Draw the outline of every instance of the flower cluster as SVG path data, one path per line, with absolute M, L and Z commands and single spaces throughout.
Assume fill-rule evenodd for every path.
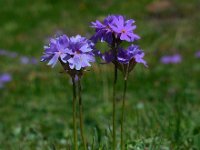
M 66 35 L 61 35 L 63 36 L 58 36 L 60 37 L 50 39 L 50 41 L 49 45 L 44 47 L 45 51 L 43 57 L 42 55 L 41 61 L 49 61 L 48 64 L 49 66 L 50 64 L 53 68 L 55 66 L 58 60 L 63 64 L 65 64 L 71 69 L 80 70 L 85 68 L 86 67 L 91 66 L 90 63 L 95 61 L 94 55 L 93 52 L 93 48 L 94 44 L 89 40 L 84 37 L 79 36 L 81 35 L 76 35 L 78 36 L 68 38 Z
M 103 23 L 99 22 L 101 21 L 96 20 L 96 22 L 92 22 L 92 28 L 95 28 L 96 32 L 92 38 L 91 38 L 95 43 L 99 40 L 101 41 L 105 41 L 111 44 L 113 42 L 113 38 L 117 37 L 118 38 L 122 41 L 132 42 L 141 38 L 136 34 L 134 32 L 135 28 L 136 30 L 136 25 L 132 25 L 136 22 L 135 21 L 131 19 L 127 20 L 125 20 L 125 17 L 120 15 L 110 15 L 104 19 Z
M 117 58 L 117 63 L 118 69 L 122 70 L 121 66 L 126 66 L 128 63 L 129 67 L 129 71 L 131 71 L 136 64 L 137 63 L 141 63 L 146 67 L 147 67 L 147 63 L 146 62 L 143 58 L 144 57 L 144 53 L 139 47 L 139 46 L 131 44 L 133 45 L 130 46 L 126 49 L 120 48 L 118 49 Z M 106 63 L 110 63 L 111 62 L 115 63 L 114 58 L 114 53 L 111 49 L 110 51 L 104 53 L 101 57 Z
M 99 40 L 102 42 L 107 42 L 111 48 L 112 49 L 108 51 L 103 54 L 102 54 L 98 51 L 96 54 L 102 58 L 106 63 L 113 62 L 113 63 L 117 63 L 117 67 L 121 70 L 121 66 L 123 66 L 129 64 L 129 71 L 131 67 L 131 71 L 132 70 L 136 63 L 141 63 L 145 66 L 147 67 L 147 62 L 143 59 L 144 55 L 144 51 L 140 50 L 139 46 L 133 44 L 127 48 L 124 48 L 119 45 L 124 41 L 127 42 L 133 42 L 141 38 L 138 35 L 134 33 L 135 28 L 136 30 L 136 25 L 134 25 L 135 21 L 132 19 L 126 20 L 124 16 L 118 15 L 110 15 L 105 18 L 103 22 L 96 20 L 96 22 L 92 22 L 92 28 L 95 28 L 96 33 L 92 36 L 91 40 L 95 43 Z M 115 60 L 115 54 L 116 55 L 116 59 L 118 60 Z
M 144 52 L 141 50 L 140 50 L 139 46 L 135 45 L 133 45 L 129 46 L 126 50 L 122 49 L 120 49 L 118 53 L 118 57 L 117 57 L 119 62 L 123 64 L 126 64 L 130 62 L 130 61 L 134 61 L 136 63 L 141 63 L 147 67 L 147 63 L 146 62 L 143 58 L 144 56 Z
M 139 46 L 135 45 L 132 44 L 132 45 L 127 48 L 128 49 L 119 48 L 118 51 L 117 58 L 118 62 L 122 63 L 123 64 L 127 64 L 132 60 L 133 60 L 137 63 L 141 63 L 145 65 L 146 67 L 147 65 L 147 64 L 145 60 L 143 59 L 144 55 L 144 52 L 141 50 L 140 50 Z M 113 51 L 108 51 L 110 52 L 106 52 L 102 55 L 102 59 L 106 61 L 108 63 L 114 61 L 114 56 Z

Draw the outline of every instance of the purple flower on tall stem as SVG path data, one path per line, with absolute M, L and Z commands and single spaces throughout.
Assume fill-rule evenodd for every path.
M 102 42 L 107 42 L 111 49 L 103 54 L 96 53 L 97 55 L 98 56 L 102 58 L 105 62 L 110 63 L 108 62 L 113 62 L 114 66 L 114 72 L 113 93 L 113 112 L 112 117 L 113 115 L 112 121 L 113 133 L 112 138 L 113 136 L 113 150 L 117 149 L 116 148 L 116 130 L 115 119 L 116 115 L 115 110 L 116 93 L 117 73 L 117 69 L 121 70 L 124 74 L 126 76 L 132 70 L 136 63 L 141 63 L 147 66 L 146 62 L 147 61 L 143 60 L 144 55 L 144 51 L 139 50 L 138 46 L 131 45 L 128 49 L 119 48 L 121 43 L 124 41 L 129 42 L 133 42 L 141 38 L 138 35 L 134 33 L 135 28 L 136 30 L 136 25 L 134 25 L 135 21 L 132 19 L 126 20 L 124 16 L 120 15 L 111 15 L 107 17 L 106 17 L 103 22 L 101 22 L 97 20 L 96 22 L 92 22 L 92 28 L 95 28 L 95 33 L 91 38 L 91 39 L 95 44 L 99 40 Z M 123 138 L 123 131 L 121 130 L 121 149 L 123 150 L 124 149 Z M 124 102 L 126 90 L 126 84 L 124 87 L 125 87 L 123 99 L 123 113 L 124 111 Z M 122 122 L 121 129 L 124 129 L 123 128 L 123 121 L 124 113 L 122 116 Z M 125 77 L 124 79 L 125 85 L 126 83 L 127 78 Z
M 76 113 L 76 102 L 77 96 L 76 91 L 78 91 L 79 109 L 79 116 L 80 124 L 81 136 L 84 147 L 84 150 L 86 150 L 86 144 L 84 135 L 83 130 L 83 123 L 82 108 L 81 87 L 81 82 L 80 80 L 85 69 L 87 67 L 91 66 L 90 62 L 91 63 L 95 61 L 94 52 L 93 54 L 94 45 L 91 41 L 79 35 L 68 38 L 65 34 L 54 39 L 51 39 L 50 42 L 49 46 L 45 46 L 45 51 L 43 56 L 42 57 L 41 61 L 50 61 L 47 63 L 53 67 L 56 65 L 57 61 L 59 61 L 66 72 L 71 76 L 73 85 L 73 124 L 74 146 L 74 150 L 78 150 L 77 140 L 77 136 Z M 78 84 L 78 90 L 76 89 Z

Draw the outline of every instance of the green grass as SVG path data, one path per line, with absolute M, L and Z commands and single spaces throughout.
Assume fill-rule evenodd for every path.
M 194 58 L 195 51 L 199 49 L 200 16 L 199 9 L 200 4 L 198 0 L 183 1 L 173 0 L 172 8 L 158 15 L 149 13 L 145 7 L 153 1 L 149 0 L 131 1 L 113 0 L 91 1 L 87 0 L 79 1 L 70 1 L 37 0 L 33 1 L 21 0 L 0 0 L 0 21 L 0 48 L 16 52 L 22 55 L 33 56 L 39 59 L 43 51 L 43 45 L 48 42 L 48 37 L 54 36 L 56 32 L 60 31 L 69 35 L 81 34 L 90 37 L 94 31 L 89 26 L 90 22 L 95 20 L 104 18 L 106 15 L 114 13 L 123 14 L 131 18 L 135 18 L 138 29 L 135 31 L 143 38 L 138 42 L 145 51 L 149 66 L 148 70 L 141 65 L 137 65 L 135 69 L 130 75 L 128 83 L 128 88 L 126 105 L 125 126 L 126 138 L 125 142 L 129 150 L 200 150 L 200 77 L 199 79 L 200 70 L 199 59 Z M 0 64 L 1 72 L 7 72 L 11 73 L 13 77 L 13 81 L 6 85 L 6 88 L 0 90 L 0 150 L 47 150 L 63 150 L 70 146 L 72 141 L 72 93 L 70 79 L 65 75 L 59 72 L 63 70 L 59 64 L 54 70 L 42 63 L 37 66 L 20 64 L 18 59 L 13 59 L 0 56 Z M 94 143 L 94 149 L 101 149 L 110 150 L 111 136 L 112 92 L 112 65 L 103 65 L 97 64 L 91 68 L 91 70 L 84 75 L 83 82 L 84 120 L 87 137 L 90 144 Z M 176 52 L 180 53 L 183 57 L 183 62 L 176 65 L 164 65 L 160 64 L 159 60 L 162 55 L 175 53 Z M 120 115 L 121 102 L 123 85 L 122 75 L 120 75 L 117 87 L 118 91 L 117 96 L 117 116 L 121 116 Z M 119 117 L 118 117 L 117 132 L 117 139 L 119 142 L 120 124 Z M 177 124 L 180 124 L 180 131 L 177 130 Z M 179 113 L 177 107 L 181 110 Z

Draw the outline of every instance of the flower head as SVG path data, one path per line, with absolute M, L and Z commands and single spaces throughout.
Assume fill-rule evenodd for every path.
M 113 39 L 112 39 L 113 37 L 112 32 L 113 34 L 112 28 L 111 30 L 110 25 L 114 19 L 114 15 L 111 15 L 107 16 L 104 20 L 102 24 L 99 20 L 96 20 L 96 22 L 92 22 L 91 25 L 92 23 L 91 27 L 94 28 L 95 28 L 96 33 L 92 36 L 91 40 L 95 43 L 99 40 L 102 42 L 105 41 L 109 43 L 110 44 L 111 44 Z
M 65 65 L 65 67 L 70 69 L 81 70 L 81 69 L 86 67 L 91 66 L 90 63 L 95 61 L 94 55 L 93 52 L 93 48 L 94 44 L 89 40 L 84 37 L 82 37 L 79 35 L 68 38 L 66 35 L 64 35 L 52 40 L 51 38 L 49 46 L 46 46 L 44 56 L 42 56 L 42 61 L 49 61 L 48 65 L 50 65 L 55 66 L 55 65 L 59 59 L 61 61 L 62 65 Z
M 96 31 L 95 35 L 91 38 L 95 43 L 99 40 L 101 41 L 105 41 L 111 44 L 113 40 L 113 36 L 123 41 L 133 42 L 134 40 L 138 40 L 140 37 L 133 32 L 136 28 L 136 25 L 132 25 L 135 21 L 131 19 L 129 20 L 125 20 L 125 17 L 124 17 L 120 15 L 109 15 L 111 16 L 107 16 L 102 23 L 100 21 L 96 20 L 96 22 L 92 22 L 92 26 L 91 27 L 96 29 Z
M 145 54 L 144 53 L 142 50 L 140 50 L 139 46 L 135 45 L 132 45 L 127 48 L 128 49 L 119 48 L 117 56 L 117 61 L 122 64 L 126 64 L 130 63 L 133 59 L 135 63 L 141 63 L 147 67 L 147 63 L 146 62 L 143 58 Z M 113 51 L 110 51 L 106 52 L 102 55 L 102 59 L 107 62 L 107 63 L 115 61 L 114 60 L 114 53 Z
M 71 57 L 67 60 L 69 64 L 69 67 L 72 69 L 81 70 L 79 69 L 84 68 L 90 66 L 91 66 L 90 63 L 95 61 L 94 55 L 93 52 L 93 48 L 94 44 L 90 41 L 85 38 L 80 36 L 81 35 L 76 35 L 78 36 L 72 37 L 70 38 L 69 42 L 69 46 L 68 53 L 70 56 Z
M 132 46 L 129 46 L 126 50 L 122 49 L 119 50 L 118 55 L 118 61 L 121 63 L 125 64 L 129 63 L 133 58 L 136 63 L 141 63 L 146 66 L 147 66 L 147 64 L 145 60 L 143 59 L 144 55 L 144 52 L 141 50 L 140 50 L 139 46 L 135 45 L 130 45 Z
M 120 15 L 121 16 L 115 16 L 111 24 L 110 25 L 111 29 L 115 32 L 115 35 L 121 39 L 119 40 L 125 41 L 132 42 L 139 39 L 141 38 L 136 34 L 132 32 L 136 29 L 136 25 L 134 25 L 132 24 L 136 22 L 135 21 L 131 19 L 126 21 L 124 17 Z
M 53 68 L 55 66 L 59 58 L 60 58 L 62 62 L 66 63 L 69 58 L 69 55 L 67 54 L 68 48 L 69 38 L 65 35 L 61 35 L 63 36 L 60 36 L 54 39 L 50 39 L 50 42 L 48 46 L 44 46 L 45 51 L 43 57 L 42 55 L 41 61 L 49 61 L 48 64 L 49 66 L 50 64 Z
M 146 67 L 148 67 L 147 63 L 143 58 L 145 54 L 144 53 L 142 50 L 140 50 L 139 46 L 135 45 L 131 45 L 126 49 L 120 48 L 118 49 L 117 58 L 117 65 L 118 69 L 124 72 L 126 67 L 127 68 L 129 73 L 134 67 L 137 63 L 141 63 Z M 111 62 L 115 63 L 114 58 L 114 51 L 110 50 L 110 51 L 104 53 L 101 58 L 107 63 L 109 63 Z

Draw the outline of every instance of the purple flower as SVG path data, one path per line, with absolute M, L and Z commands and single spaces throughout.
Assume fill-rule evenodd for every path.
M 196 58 L 200 58 L 200 50 L 196 52 L 195 55 Z
M 114 61 L 114 53 L 111 49 L 110 51 L 108 51 L 101 55 L 101 57 L 106 63 L 110 63 L 110 62 Z
M 96 43 L 99 39 L 101 41 L 105 41 L 111 44 L 113 40 L 113 35 L 123 41 L 133 42 L 134 40 L 138 40 L 140 37 L 133 32 L 136 28 L 136 25 L 133 25 L 133 24 L 135 21 L 131 19 L 129 20 L 125 20 L 125 18 L 123 16 L 119 15 L 110 15 L 104 19 L 103 23 L 97 20 L 96 22 L 92 22 L 92 26 L 91 27 L 96 29 L 96 33 L 94 35 L 91 39 Z
M 48 64 L 49 66 L 50 64 L 53 68 L 55 66 L 59 58 L 62 62 L 66 63 L 70 56 L 67 54 L 69 42 L 69 38 L 65 35 L 61 35 L 63 36 L 60 36 L 54 39 L 50 39 L 50 41 L 49 45 L 44 47 L 45 51 L 43 57 L 42 55 L 41 61 L 49 61 Z
M 18 57 L 16 56 L 19 55 L 15 52 L 10 52 L 6 50 L 0 50 L 0 55 L 5 56 L 12 58 Z
M 30 60 L 29 59 L 29 58 L 25 56 L 21 56 L 23 57 L 20 57 L 20 60 L 22 64 L 28 64 Z
M 93 48 L 94 44 L 89 40 L 85 39 L 87 38 L 81 37 L 80 35 L 76 35 L 78 36 L 72 37 L 69 40 L 69 47 L 67 52 L 71 57 L 67 60 L 69 64 L 70 69 L 74 69 L 79 70 L 86 67 L 91 66 L 90 63 L 90 62 L 94 62 L 95 60 L 93 52 Z
M 110 25 L 111 28 L 120 39 L 120 40 L 129 41 L 127 42 L 132 42 L 141 38 L 137 35 L 132 32 L 136 29 L 136 25 L 133 25 L 133 24 L 135 21 L 131 19 L 129 20 L 124 20 L 126 19 L 122 16 L 115 16 L 113 21 Z
M 34 57 L 30 58 L 26 56 L 22 56 L 21 58 L 20 56 L 20 62 L 23 64 L 31 64 L 36 65 L 38 62 L 39 61 L 35 58 Z
M 108 16 L 104 19 L 103 23 L 99 22 L 101 21 L 96 20 L 96 22 L 92 22 L 91 25 L 92 23 L 91 27 L 94 28 L 95 28 L 96 32 L 92 37 L 91 39 L 95 44 L 99 39 L 101 42 L 105 41 L 111 44 L 113 39 L 112 40 L 113 36 L 112 34 L 113 34 L 112 28 L 111 30 L 110 25 L 114 19 L 114 15 L 110 15 Z
M 161 57 L 160 61 L 164 64 L 173 64 L 180 63 L 182 60 L 182 58 L 180 54 L 176 54 L 172 55 L 168 55 Z
M 55 66 L 55 65 L 59 58 L 61 60 L 63 64 L 67 64 L 67 67 L 68 65 L 70 69 L 81 70 L 81 68 L 85 68 L 86 67 L 91 66 L 90 63 L 95 61 L 93 50 L 94 44 L 89 40 L 84 37 L 82 37 L 79 35 L 69 38 L 65 35 L 64 35 L 55 39 L 51 39 L 48 47 L 45 47 L 45 52 L 43 57 L 42 55 L 42 60 L 40 61 L 49 61 L 48 65 L 52 65 L 52 67 Z
M 147 67 L 147 63 L 146 62 L 143 58 L 145 54 L 144 53 L 142 50 L 140 50 L 139 46 L 135 45 L 133 45 L 129 46 L 126 50 L 122 49 L 120 49 L 118 53 L 118 57 L 117 57 L 119 62 L 123 64 L 127 64 L 131 61 L 133 60 L 133 61 L 137 63 L 141 63 L 145 66 Z
M 122 64 L 127 64 L 131 62 L 132 61 L 134 61 L 136 63 L 141 63 L 147 67 L 147 63 L 146 62 L 143 58 L 145 54 L 144 53 L 142 50 L 140 50 L 139 46 L 135 45 L 132 45 L 130 46 L 126 49 L 119 48 L 118 52 L 117 57 L 118 62 Z M 113 51 L 108 51 L 103 54 L 102 59 L 107 62 L 107 63 L 115 61 L 114 60 L 114 55 Z
M 3 73 L 5 74 L 0 75 L 0 82 L 7 83 L 5 82 L 10 82 L 12 79 L 11 75 L 7 73 Z
M 12 79 L 11 75 L 7 73 L 3 73 L 5 74 L 0 75 L 0 88 L 2 88 L 3 87 L 5 83 L 10 82 Z
M 35 65 L 38 64 L 38 59 L 37 59 L 33 57 L 30 59 L 30 63 Z

